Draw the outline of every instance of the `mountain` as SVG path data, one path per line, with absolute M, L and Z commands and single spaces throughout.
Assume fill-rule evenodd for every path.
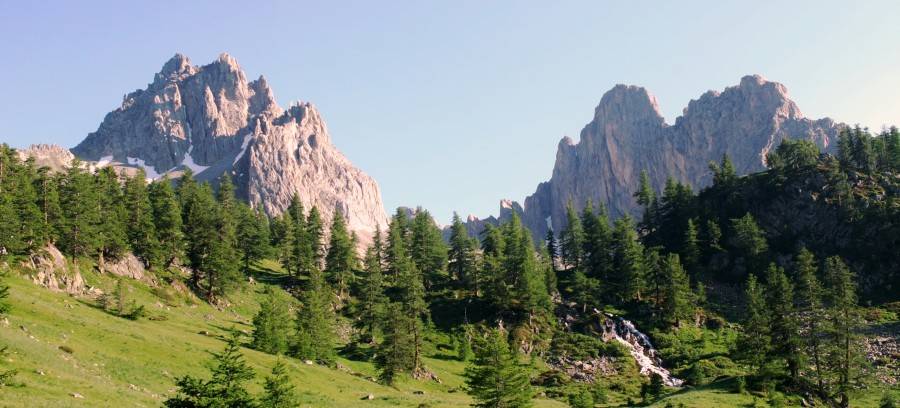
M 582 129 L 578 144 L 566 136 L 559 142 L 554 169 L 550 180 L 539 184 L 535 192 L 525 199 L 521 216 L 536 237 L 544 237 L 550 224 L 556 232 L 565 227 L 565 206 L 570 199 L 579 209 L 587 200 L 606 205 L 612 217 L 640 214 L 633 195 L 637 188 L 641 170 L 647 170 L 654 189 L 661 190 L 669 176 L 699 189 L 712 183 L 708 163 L 721 160 L 724 153 L 730 156 L 739 175 L 764 169 L 764 157 L 786 137 L 812 140 L 822 149 L 831 150 L 841 126 L 830 119 L 811 120 L 804 117 L 795 103 L 789 98 L 785 86 L 756 75 L 742 77 L 739 85 L 727 88 L 722 92 L 710 91 L 690 103 L 673 125 L 667 124 L 660 113 L 655 97 L 642 87 L 618 85 L 603 95 L 592 120 Z
M 106 115 L 99 128 L 71 150 L 79 159 L 96 161 L 99 165 L 116 164 L 145 168 L 148 178 L 155 179 L 167 174 L 176 178 L 183 170 L 190 169 L 199 180 L 216 181 L 224 172 L 232 175 L 238 196 L 274 215 L 281 213 L 287 206 L 293 194 L 298 194 L 307 208 L 316 204 L 328 220 L 337 209 L 347 217 L 349 227 L 366 240 L 377 227 L 387 225 L 378 184 L 355 166 L 334 146 L 320 112 L 311 103 L 297 103 L 285 110 L 279 107 L 265 78 L 249 81 L 235 59 L 227 54 L 220 55 L 216 61 L 204 66 L 193 66 L 187 57 L 177 54 L 167 62 L 146 88 L 126 95 L 120 107 Z

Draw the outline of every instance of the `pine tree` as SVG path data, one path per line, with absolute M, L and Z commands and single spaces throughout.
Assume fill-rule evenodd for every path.
M 147 189 L 146 176 L 142 168 L 134 176 L 127 179 L 124 188 L 124 200 L 127 213 L 126 218 L 127 234 L 132 248 L 136 255 L 142 259 L 147 266 L 159 266 L 162 262 L 153 217 L 154 216 Z
M 519 361 L 519 357 L 514 348 L 510 348 L 507 342 L 505 333 L 495 328 L 489 332 L 476 348 L 476 357 L 472 364 L 466 368 L 465 374 L 468 391 L 477 402 L 472 406 L 486 408 L 519 408 L 532 406 L 533 393 L 530 383 L 527 369 Z
M 431 289 L 442 284 L 446 278 L 447 248 L 443 241 L 442 234 L 428 211 L 423 209 L 419 208 L 413 218 L 410 228 L 410 241 L 409 252 L 413 262 L 422 275 L 426 289 Z
M 660 254 L 661 247 L 651 247 L 645 249 L 644 259 L 645 261 L 645 282 L 648 290 L 651 294 L 653 300 L 653 304 L 656 309 L 661 311 L 663 300 L 663 290 L 667 283 L 667 269 L 665 263 Z
M 885 137 L 886 152 L 888 168 L 893 171 L 900 171 L 900 131 L 896 126 L 892 126 L 889 132 Z
M 227 238 L 229 245 L 233 248 L 237 248 L 237 225 L 239 220 L 238 205 L 235 197 L 234 186 L 228 173 L 224 173 L 219 179 L 219 186 L 216 198 L 219 208 L 219 221 L 224 234 L 227 234 L 222 238 Z
M 583 211 L 581 217 L 582 230 L 584 235 L 582 256 L 583 256 L 582 264 L 586 274 L 590 277 L 598 279 L 602 281 L 608 279 L 613 266 L 613 261 L 611 255 L 611 248 L 612 234 L 609 225 L 608 217 L 605 208 L 601 207 L 600 212 L 594 213 L 592 204 L 588 202 Z
M 641 170 L 639 180 L 639 186 L 637 191 L 634 195 L 637 200 L 637 204 L 643 206 L 646 210 L 650 205 L 655 199 L 655 193 L 650 184 L 649 176 L 646 170 Z
M 655 215 L 657 204 L 657 198 L 649 180 L 649 176 L 646 170 L 642 170 L 640 174 L 638 190 L 634 194 L 637 204 L 643 207 L 643 215 L 640 223 L 643 229 L 649 230 L 651 225 L 655 223 Z
M 867 172 L 874 170 L 875 158 L 872 149 L 872 139 L 867 130 L 863 130 L 857 125 L 851 132 L 851 157 L 856 167 L 861 170 Z
M 826 313 L 831 321 L 827 329 L 827 349 L 825 358 L 827 366 L 829 382 L 834 384 L 834 394 L 839 400 L 839 406 L 844 407 L 849 407 L 849 396 L 848 392 L 853 386 L 857 376 L 861 358 L 859 339 L 856 333 L 860 323 L 854 275 L 840 257 L 834 256 L 826 259 L 825 266 L 825 295 Z
M 555 234 L 552 228 L 548 228 L 547 234 L 544 241 L 546 248 L 546 253 L 549 261 L 551 265 L 556 273 L 557 264 L 559 257 L 559 245 Z
M 264 299 L 261 303 L 261 307 L 253 319 L 254 329 L 253 333 L 252 348 L 271 354 L 280 354 L 288 351 L 289 341 L 292 325 L 288 303 L 271 287 L 266 287 Z
M 614 291 L 619 300 L 625 302 L 635 299 L 640 299 L 644 276 L 643 247 L 638 238 L 631 218 L 627 215 L 615 221 L 613 234 L 614 250 L 615 279 L 610 279 L 610 289 Z
M 182 210 L 175 193 L 168 178 L 164 176 L 162 180 L 152 183 L 148 188 L 148 194 L 152 209 L 153 219 L 163 267 L 168 267 L 184 252 L 182 225 L 183 227 Z
M 306 268 L 317 268 L 321 270 L 323 266 L 323 259 L 325 255 L 324 248 L 324 229 L 321 215 L 317 207 L 313 206 L 310 210 L 306 222 L 306 238 L 308 239 L 307 250 L 305 257 L 309 257 L 308 261 L 312 263 Z M 307 269 L 306 274 L 311 272 Z
M 735 168 L 728 154 L 724 154 L 720 164 L 710 163 L 709 167 L 713 173 L 713 182 L 715 186 L 730 186 L 737 177 Z
M 64 220 L 60 230 L 62 234 L 60 244 L 66 253 L 76 256 L 87 256 L 95 254 L 100 244 L 99 239 L 98 228 L 101 222 L 99 210 L 99 195 L 95 187 L 92 176 L 83 170 L 81 162 L 76 159 L 67 170 L 61 189 L 61 204 Z
M 414 328 L 418 323 L 406 312 L 401 304 L 395 302 L 388 305 L 385 316 L 384 325 L 384 341 L 378 345 L 374 363 L 379 372 L 379 381 L 392 386 L 399 374 L 413 372 L 417 366 L 415 359 L 415 339 L 413 335 Z
M 296 193 L 292 198 L 287 210 L 283 215 L 283 219 L 285 228 L 282 251 L 282 264 L 290 275 L 294 271 L 298 274 L 305 273 L 312 267 L 313 261 L 312 247 L 307 232 L 306 216 L 303 205 Z
M 566 227 L 563 231 L 560 238 L 561 256 L 564 267 L 577 269 L 581 267 L 581 263 L 583 255 L 582 253 L 584 245 L 584 233 L 581 222 L 571 201 L 569 201 L 566 208 L 566 214 L 567 222 Z
M 479 292 L 479 280 L 476 262 L 476 241 L 469 237 L 466 227 L 462 222 L 458 214 L 454 213 L 451 228 L 451 233 L 449 241 L 450 245 L 448 256 L 448 270 L 452 278 L 456 281 L 458 286 L 467 288 L 473 291 L 477 296 Z
M 700 251 L 698 234 L 697 223 L 692 217 L 687 220 L 687 226 L 685 230 L 684 241 L 682 247 L 682 257 L 684 260 L 684 264 L 688 270 L 692 272 L 692 276 L 698 272 L 696 270 L 699 265 L 700 255 Z
M 721 229 L 716 221 L 717 220 L 709 219 L 706 224 L 705 237 L 705 241 L 707 245 L 711 250 L 716 251 L 722 251 L 724 250 L 721 245 L 721 235 L 722 237 Z
M 680 326 L 682 321 L 689 319 L 694 311 L 694 307 L 689 279 L 682 266 L 678 254 L 668 254 L 665 263 L 665 268 L 666 284 L 664 288 L 664 298 L 663 307 L 664 315 L 668 321 L 672 322 L 676 326 Z
M 589 306 L 597 306 L 597 302 L 599 298 L 600 283 L 597 279 L 588 277 L 583 271 L 575 271 L 572 279 L 571 290 L 571 300 L 582 305 L 582 312 L 585 312 Z
M 213 197 L 212 189 L 207 182 L 194 189 L 187 199 L 185 213 L 185 234 L 188 245 L 187 255 L 194 273 L 191 280 L 199 289 L 201 278 L 205 278 L 206 299 L 211 303 L 239 284 L 241 277 L 238 267 L 239 261 L 234 245 L 235 239 L 234 223 L 229 214 L 221 209 Z
M 179 188 L 179 194 L 183 207 L 182 215 L 186 246 L 186 256 L 193 271 L 191 281 L 194 286 L 199 288 L 201 278 L 208 268 L 208 259 L 211 254 L 211 248 L 216 238 L 216 205 L 211 191 L 205 183 L 202 187 L 195 186 L 192 179 L 182 179 Z
M 324 364 L 330 364 L 334 362 L 335 354 L 334 347 L 336 340 L 334 325 L 336 317 L 331 305 L 332 295 L 331 289 L 327 284 L 321 271 L 316 268 L 312 268 L 301 296 L 302 308 L 298 310 L 296 321 L 296 332 L 292 352 L 295 357 L 314 361 Z
M 14 175 L 16 186 L 13 192 L 13 201 L 19 220 L 19 235 L 25 252 L 30 252 L 43 246 L 47 240 L 46 231 L 43 227 L 43 219 L 38 203 L 38 197 L 35 185 L 37 177 L 33 158 L 28 158 L 23 165 L 15 167 Z
M 192 204 L 196 198 L 198 190 L 198 185 L 193 178 L 193 174 L 190 169 L 186 169 L 177 182 L 176 194 L 179 204 L 182 208 L 182 222 L 185 227 L 188 223 L 188 206 Z
M 557 271 L 555 265 L 546 248 L 542 246 L 539 253 L 537 254 L 538 258 L 538 266 L 539 272 L 543 271 L 544 288 L 551 297 L 559 291 L 559 285 Z
M 734 233 L 734 245 L 746 259 L 751 269 L 754 269 L 762 265 L 763 257 L 768 248 L 768 244 L 765 235 L 765 231 L 759 227 L 752 215 L 748 212 L 743 217 L 731 220 Z
M 538 265 L 534 250 L 534 245 L 529 232 L 522 224 L 517 214 L 514 212 L 509 222 L 503 225 L 505 248 L 503 265 L 506 285 L 512 288 L 513 299 L 518 307 L 532 316 L 547 311 L 551 306 L 548 289 L 545 284 L 544 276 Z
M 754 274 L 750 274 L 747 281 L 745 291 L 745 319 L 743 323 L 743 330 L 738 342 L 737 357 L 748 365 L 753 372 L 761 373 L 768 359 L 769 352 L 771 347 L 770 326 L 768 318 L 769 314 L 763 289 L 760 287 Z
M 325 270 L 328 281 L 337 291 L 339 299 L 349 295 L 349 289 L 354 277 L 354 271 L 358 266 L 358 261 L 356 255 L 356 248 L 353 247 L 350 235 L 347 230 L 346 224 L 343 216 L 339 211 L 335 211 L 332 221 L 330 231 L 330 241 L 326 257 L 326 265 Z
M 208 300 L 212 302 L 236 287 L 240 284 L 242 277 L 239 267 L 240 263 L 240 258 L 236 247 L 237 243 L 237 222 L 234 217 L 236 209 L 233 195 L 226 189 L 221 188 L 231 183 L 229 178 L 225 178 L 220 186 L 219 197 L 219 203 L 215 207 L 215 238 L 210 248 L 210 256 L 208 260 L 207 280 L 208 284 Z
M 17 186 L 15 174 L 15 169 L 18 164 L 18 159 L 14 151 L 5 144 L 0 144 L 0 254 L 16 254 L 24 251 L 26 246 L 20 232 L 21 221 L 14 201 L 15 193 Z
M 60 175 L 51 175 L 48 168 L 43 167 L 38 170 L 37 178 L 35 182 L 38 195 L 38 205 L 41 212 L 42 220 L 41 227 L 43 231 L 42 235 L 48 243 L 56 243 L 60 236 L 60 228 L 63 223 L 63 212 L 61 207 L 59 191 L 60 179 Z
M 299 400 L 295 388 L 290 382 L 285 364 L 279 358 L 274 365 L 270 376 L 266 377 L 264 385 L 264 393 L 260 399 L 259 408 L 291 408 L 299 406 Z
M 839 132 L 837 147 L 838 145 L 838 159 L 842 169 L 847 169 L 852 168 L 854 165 L 852 154 L 852 142 L 850 130 L 845 128 Z
M 273 236 L 277 237 L 279 261 L 290 277 L 298 272 L 299 261 L 296 257 L 297 239 L 297 231 L 295 227 L 294 219 L 289 211 L 285 211 L 278 220 L 278 222 L 273 222 Z
M 181 377 L 176 380 L 178 391 L 177 395 L 168 399 L 164 403 L 165 407 L 176 408 L 222 407 L 237 408 L 248 408 L 256 406 L 254 399 L 244 387 L 244 383 L 253 379 L 255 374 L 250 366 L 245 362 L 240 350 L 240 342 L 237 333 L 233 333 L 222 352 L 213 354 L 211 371 L 212 377 L 209 381 L 187 376 Z
M 123 203 L 124 198 L 118 175 L 114 169 L 108 167 L 100 170 L 96 176 L 97 188 L 99 192 L 99 207 L 101 222 L 98 227 L 100 247 L 98 252 L 101 269 L 106 258 L 116 258 L 128 248 L 128 237 L 126 231 L 126 223 L 127 211 Z
M 245 204 L 241 203 L 237 206 L 238 219 L 237 230 L 237 247 L 242 259 L 245 272 L 250 270 L 250 265 L 254 262 L 264 259 L 270 252 L 270 240 L 268 218 L 260 211 L 255 211 Z
M 481 273 L 483 280 L 482 288 L 484 289 L 485 296 L 497 309 L 504 310 L 511 302 L 509 290 L 506 285 L 506 278 L 505 271 L 502 264 L 506 245 L 502 231 L 488 223 L 482 233 L 482 239 L 481 246 L 483 254 Z
M 365 337 L 373 340 L 381 328 L 385 314 L 388 300 L 384 293 L 385 287 L 383 272 L 383 246 L 380 227 L 377 227 L 373 239 L 373 243 L 366 252 L 360 292 L 358 296 L 359 301 L 357 322 L 357 326 Z
M 418 375 L 422 367 L 422 347 L 424 339 L 424 326 L 423 319 L 428 318 L 428 310 L 425 298 L 425 289 L 422 276 L 407 251 L 407 243 L 402 234 L 403 223 L 396 218 L 389 227 L 389 241 L 387 257 L 389 270 L 394 280 L 394 286 L 398 295 L 397 300 L 403 305 L 403 309 L 412 325 L 410 329 L 413 337 L 413 375 Z
M 780 359 L 786 363 L 791 379 L 796 382 L 799 377 L 799 371 L 801 364 L 799 352 L 800 346 L 794 304 L 793 286 L 788 279 L 783 268 L 771 264 L 767 271 L 766 294 L 768 306 L 770 331 L 772 347 L 769 356 Z
M 799 325 L 804 335 L 802 339 L 806 359 L 811 363 L 819 391 L 824 393 L 824 385 L 822 377 L 822 353 L 821 340 L 823 327 L 821 323 L 825 318 L 823 314 L 822 295 L 822 288 L 817 278 L 817 265 L 813 254 L 805 248 L 801 248 L 795 260 L 795 268 L 797 311 L 800 318 Z

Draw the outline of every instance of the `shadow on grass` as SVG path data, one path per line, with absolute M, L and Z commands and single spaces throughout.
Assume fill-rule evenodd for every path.
M 450 354 L 444 353 L 434 353 L 436 354 L 429 355 L 429 357 L 434 359 L 448 361 L 461 361 L 457 355 Z
M 370 361 L 374 358 L 376 351 L 374 346 L 366 344 L 362 345 L 357 342 L 351 342 L 338 349 L 338 355 L 349 360 L 354 361 L 366 362 Z
M 246 270 L 246 274 L 258 282 L 288 288 L 295 286 L 299 284 L 299 279 L 295 277 L 290 276 L 286 273 L 255 263 L 250 265 L 250 267 Z

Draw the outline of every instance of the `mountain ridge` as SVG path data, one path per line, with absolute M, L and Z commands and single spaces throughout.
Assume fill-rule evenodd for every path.
M 365 240 L 379 227 L 385 227 L 387 220 L 379 188 L 375 180 L 357 168 L 334 146 L 322 115 L 311 102 L 300 102 L 283 109 L 277 103 L 273 92 L 264 76 L 249 81 L 235 58 L 225 52 L 209 64 L 197 66 L 179 52 L 166 62 L 145 89 L 139 89 L 126 95 L 120 107 L 108 113 L 97 129 L 71 150 L 80 159 L 101 163 L 116 163 L 130 167 L 143 167 L 151 180 L 167 175 L 175 177 L 189 168 L 198 179 L 215 182 L 221 174 L 230 173 L 236 185 L 236 194 L 272 215 L 281 214 L 296 193 L 307 208 L 315 204 L 328 220 L 336 210 L 348 218 L 348 226 Z
M 668 124 L 660 112 L 657 100 L 647 89 L 639 86 L 618 84 L 604 94 L 595 109 L 592 120 L 584 126 L 577 142 L 565 135 L 558 144 L 555 163 L 550 179 L 538 184 L 534 193 L 525 198 L 519 213 L 535 237 L 544 237 L 549 227 L 557 232 L 565 227 L 565 208 L 570 199 L 578 209 L 589 200 L 606 206 L 611 216 L 639 215 L 639 209 L 633 197 L 642 170 L 647 170 L 653 189 L 661 191 L 668 177 L 697 188 L 709 185 L 712 178 L 707 166 L 710 161 L 719 161 L 727 153 L 732 160 L 739 175 L 764 169 L 765 155 L 787 137 L 801 138 L 813 141 L 821 150 L 832 151 L 837 134 L 844 125 L 827 118 L 812 120 L 803 116 L 798 106 L 789 98 L 786 86 L 757 75 L 746 75 L 737 84 L 721 91 L 711 90 L 690 101 L 673 124 Z M 483 221 L 476 218 L 469 221 L 470 230 L 477 233 Z

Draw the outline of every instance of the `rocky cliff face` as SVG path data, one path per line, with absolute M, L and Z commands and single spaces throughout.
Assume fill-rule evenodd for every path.
M 300 103 L 285 110 L 278 106 L 265 78 L 249 81 L 234 58 L 224 53 L 209 65 L 195 66 L 184 56 L 179 54 L 168 61 L 147 88 L 126 95 L 120 107 L 106 115 L 100 127 L 72 150 L 77 157 L 104 165 L 113 164 L 145 168 L 148 178 L 155 179 L 167 174 L 174 178 L 189 168 L 198 179 L 214 181 L 225 172 L 232 174 L 239 195 L 272 215 L 281 213 L 294 193 L 298 194 L 307 208 L 316 204 L 328 220 L 337 209 L 349 219 L 349 227 L 364 239 L 368 238 L 378 225 L 385 226 L 386 219 L 378 186 L 373 179 L 355 167 L 333 146 L 324 121 L 314 106 L 308 103 Z
M 711 91 L 692 101 L 673 125 L 666 124 L 658 109 L 656 99 L 642 87 L 618 85 L 604 95 L 595 110 L 593 120 L 583 128 L 578 144 L 566 136 L 559 142 L 553 173 L 549 181 L 539 184 L 534 194 L 526 198 L 524 204 L 524 221 L 531 229 L 535 237 L 544 237 L 549 224 L 557 231 L 564 227 L 566 203 L 571 200 L 579 207 L 589 199 L 606 205 L 613 217 L 629 214 L 638 215 L 639 211 L 633 197 L 642 170 L 647 170 L 654 187 L 660 191 L 669 175 L 698 189 L 712 182 L 708 162 L 720 160 L 727 152 L 740 174 L 763 170 L 765 154 L 787 137 L 813 140 L 821 149 L 830 150 L 841 126 L 828 119 L 812 120 L 804 118 L 795 103 L 789 99 L 785 86 L 758 76 L 745 76 L 738 86 L 730 87 L 721 92 Z

